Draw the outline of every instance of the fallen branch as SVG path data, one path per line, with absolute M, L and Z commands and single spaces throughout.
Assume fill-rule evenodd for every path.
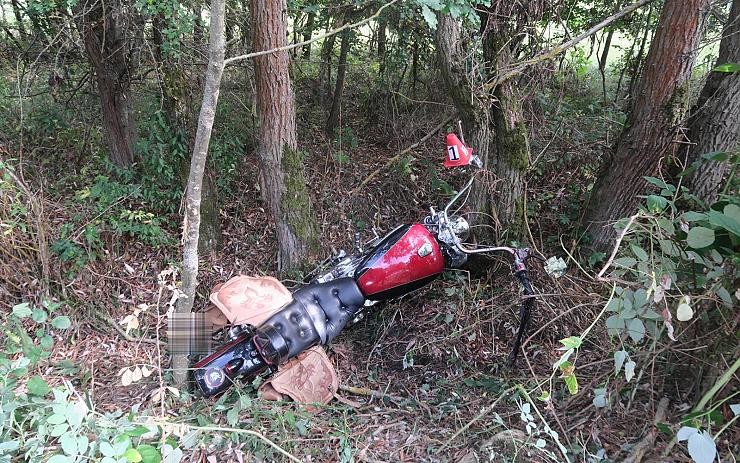
M 394 4 L 400 0 L 391 0 L 390 2 L 383 5 L 371 16 L 358 22 L 341 26 L 311 39 L 267 50 L 259 51 L 233 57 L 225 59 L 223 63 L 226 66 L 234 62 L 274 53 L 290 50 L 304 46 L 339 33 L 347 29 L 359 27 L 379 17 L 383 10 Z
M 455 116 L 455 113 L 444 118 L 442 122 L 429 132 L 425 136 L 396 155 L 388 159 L 385 164 L 372 172 L 356 187 L 349 194 L 354 194 L 363 188 L 382 171 L 388 168 L 397 162 L 406 154 L 428 140 L 452 120 Z
M 651 429 L 649 431 L 633 448 L 632 453 L 623 461 L 626 463 L 640 463 L 649 450 L 653 448 L 656 436 L 655 427 L 658 423 L 664 421 L 666 412 L 669 402 L 668 398 L 664 397 L 660 401 L 658 405 Z
M 545 50 L 529 60 L 522 61 L 509 70 L 497 75 L 494 79 L 488 82 L 484 85 L 484 89 L 488 91 L 524 72 L 527 68 L 545 61 L 549 61 L 569 49 L 618 20 L 652 1 L 653 0 L 640 0 L 635 3 L 608 17 L 585 32 L 549 50 Z
M 438 451 L 437 453 L 441 452 L 451 444 L 453 440 L 475 423 L 490 413 L 498 404 L 501 400 L 517 389 L 517 386 L 513 386 L 499 394 L 498 398 L 489 405 L 483 408 L 480 413 L 452 435 Z
M 160 346 L 159 345 L 165 346 L 167 343 L 158 339 L 138 338 L 131 337 L 118 323 L 105 313 L 104 314 L 103 309 L 97 310 L 97 308 L 91 312 L 101 320 L 105 322 L 121 335 L 121 337 L 127 341 L 132 342 L 138 342 Z
M 378 391 L 364 388 L 349 386 L 344 385 L 340 384 L 339 389 L 345 392 L 357 395 L 361 395 L 370 397 L 382 400 L 383 398 L 387 398 L 395 402 L 400 402 L 404 400 L 404 398 L 397 396 L 395 396 Z
M 634 222 L 640 215 L 640 212 L 630 217 L 628 222 L 625 226 L 621 231 L 616 241 L 610 257 L 601 270 L 597 275 L 597 280 L 602 281 L 606 280 L 603 277 L 603 276 L 613 261 L 620 247 L 622 241 L 628 231 L 630 227 Z

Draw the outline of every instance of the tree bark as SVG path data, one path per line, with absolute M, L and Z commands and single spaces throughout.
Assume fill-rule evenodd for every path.
M 436 35 L 437 50 L 441 73 L 444 81 L 446 89 L 457 109 L 464 129 L 466 141 L 483 162 L 485 167 L 489 167 L 494 147 L 493 139 L 494 131 L 494 126 L 489 109 L 485 103 L 491 99 L 471 98 L 473 87 L 466 69 L 465 62 L 466 53 L 463 46 L 460 23 L 447 14 L 439 14 Z M 484 218 L 491 215 L 490 203 L 485 182 L 475 181 L 471 195 L 471 208 L 481 214 L 473 216 L 471 221 L 475 224 L 488 222 Z M 487 233 L 482 233 L 484 239 Z
M 334 46 L 336 38 L 336 33 L 324 39 L 322 46 L 320 56 L 320 61 L 317 89 L 320 104 L 325 105 L 331 98 L 331 65 Z M 333 23 L 332 29 L 343 26 L 343 18 L 340 14 Z
M 203 178 L 207 160 L 208 149 L 220 91 L 220 84 L 224 66 L 225 46 L 224 32 L 225 18 L 225 0 L 212 0 L 210 18 L 209 60 L 206 72 L 206 79 L 191 163 L 185 201 L 184 238 L 182 281 L 182 291 L 178 300 L 176 309 L 178 313 L 190 313 L 193 306 L 197 284 L 198 266 L 198 248 L 200 236 L 201 205 Z M 183 384 L 187 376 L 188 358 L 179 354 L 173 357 L 173 375 L 176 383 Z
M 688 159 L 689 164 L 702 159 L 701 154 L 720 151 L 731 153 L 738 153 L 740 146 L 740 73 L 710 72 L 696 104 L 692 109 L 689 124 L 689 139 L 693 144 L 689 152 Z M 709 206 L 717 200 L 721 184 L 730 167 L 729 162 L 704 160 L 688 178 L 687 182 L 693 193 Z M 740 63 L 740 0 L 733 0 L 730 14 L 723 32 L 716 66 L 731 63 Z
M 652 2 L 649 6 L 645 22 L 643 34 L 640 41 L 640 46 L 637 55 L 634 60 L 630 74 L 630 78 L 628 86 L 628 90 L 631 100 L 635 101 L 635 89 L 640 77 L 643 61 L 644 52 L 651 29 L 650 24 L 652 19 L 653 7 Z
M 462 42 L 460 24 L 449 16 L 441 13 L 438 18 L 436 39 L 440 65 L 447 90 L 456 106 L 461 117 L 468 143 L 483 161 L 485 167 L 491 170 L 501 181 L 497 184 L 495 195 L 490 194 L 490 178 L 475 182 L 471 198 L 473 210 L 479 213 L 476 222 L 492 225 L 497 232 L 495 237 L 500 239 L 502 231 L 511 239 L 522 239 L 524 229 L 524 176 L 529 164 L 529 148 L 528 133 L 523 117 L 520 98 L 517 94 L 514 82 L 508 81 L 495 87 L 491 93 L 486 92 L 481 85 L 474 87 L 470 80 L 464 61 L 467 54 Z M 494 20 L 492 15 L 483 14 L 483 36 L 484 64 L 487 76 L 494 76 L 498 70 L 510 65 L 512 59 L 506 27 L 489 28 L 484 25 L 487 20 Z M 482 232 L 478 234 L 481 239 L 490 239 L 493 235 Z M 487 216 L 492 220 L 480 220 Z
M 342 32 L 340 53 L 334 95 L 332 105 L 325 129 L 326 134 L 330 138 L 334 137 L 335 131 L 339 124 L 339 115 L 346 72 L 347 58 L 351 43 L 351 31 L 348 29 Z
M 310 40 L 313 34 L 314 27 L 315 23 L 316 13 L 310 12 L 308 16 L 306 24 L 304 28 L 302 41 L 306 41 Z M 309 60 L 311 55 L 311 44 L 303 46 L 303 54 L 302 56 L 304 60 Z
M 303 171 L 303 157 L 297 148 L 296 120 L 294 96 L 289 73 L 289 55 L 285 51 L 255 57 L 256 100 L 260 119 L 257 150 L 260 162 L 260 181 L 263 197 L 275 222 L 278 244 L 277 266 L 280 271 L 294 270 L 303 265 L 316 246 L 317 225 L 312 215 L 311 203 Z M 251 15 L 254 50 L 268 50 L 286 45 L 286 0 L 251 0 Z
M 155 44 L 154 52 L 160 61 L 163 79 L 162 86 L 164 114 L 171 137 L 178 139 L 185 152 L 192 152 L 194 145 L 193 134 L 197 125 L 191 110 L 193 97 L 191 89 L 191 81 L 186 70 L 179 59 L 162 51 L 162 35 L 156 31 L 165 27 L 165 18 L 161 15 L 156 15 L 153 21 L 153 25 Z M 218 190 L 211 167 L 206 164 L 202 187 L 200 215 L 200 224 L 199 253 L 207 253 L 217 249 L 222 239 L 222 232 L 220 224 L 218 201 Z M 170 160 L 180 173 L 181 182 L 186 188 L 190 167 L 186 157 L 182 162 L 175 151 L 177 143 L 169 143 L 170 155 Z
M 123 16 L 122 5 L 117 1 L 88 0 L 77 3 L 73 9 L 76 25 L 83 39 L 88 58 L 95 72 L 102 105 L 103 129 L 109 152 L 109 159 L 120 167 L 130 167 L 135 159 L 134 148 L 137 137 L 137 132 L 130 89 L 131 64 L 129 55 L 132 42 L 124 34 L 126 20 Z
M 386 36 L 387 20 L 383 17 L 378 18 L 377 44 L 377 55 L 382 65 L 384 64 L 386 51 Z
M 607 103 L 606 74 L 606 65 L 609 52 L 614 33 L 614 29 L 609 29 L 605 34 L 605 38 L 604 47 L 599 59 L 599 70 L 602 80 L 602 86 L 603 100 L 605 104 Z M 617 12 L 619 9 L 619 3 L 617 3 Z
M 612 155 L 604 164 L 591 196 L 586 219 L 589 231 L 593 237 L 593 248 L 606 251 L 616 234 L 613 224 L 618 220 L 633 213 L 637 205 L 637 196 L 647 191 L 648 184 L 643 177 L 655 175 L 661 159 L 666 153 L 672 142 L 684 113 L 689 81 L 710 0 L 667 0 L 663 8 L 656 33 L 647 56 L 645 67 L 626 127 L 619 139 Z

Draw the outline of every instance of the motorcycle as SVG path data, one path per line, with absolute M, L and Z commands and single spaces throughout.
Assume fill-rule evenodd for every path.
M 356 233 L 354 249 L 351 254 L 341 251 L 318 266 L 308 284 L 293 293 L 291 301 L 259 326 L 235 325 L 228 330 L 229 341 L 194 365 L 193 372 L 194 381 L 204 396 L 214 396 L 224 391 L 238 378 L 250 379 L 262 374 L 275 373 L 277 367 L 317 344 L 325 345 L 331 342 L 347 325 L 360 319 L 377 303 L 401 297 L 425 286 L 441 275 L 446 268 L 461 268 L 472 254 L 506 253 L 511 257 L 513 273 L 523 288 L 524 298 L 520 311 L 520 322 L 513 348 L 509 357 L 510 364 L 515 361 L 535 303 L 527 263 L 530 258 L 544 259 L 528 249 L 503 246 L 480 247 L 465 243 L 470 233 L 470 225 L 465 218 L 449 210 L 471 190 L 474 175 L 441 211 L 430 207 L 430 213 L 418 223 L 400 225 L 382 238 L 377 236 L 362 246 Z M 454 133 L 447 135 L 447 156 L 444 163 L 446 168 L 469 166 L 480 169 L 483 163 Z

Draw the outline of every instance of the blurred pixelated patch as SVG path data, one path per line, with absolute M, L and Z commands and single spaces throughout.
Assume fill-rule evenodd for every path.
M 204 313 L 174 313 L 169 317 L 168 324 L 168 348 L 170 354 L 190 355 L 192 359 L 210 353 L 213 347 L 213 334 L 218 328 L 211 321 L 207 319 Z

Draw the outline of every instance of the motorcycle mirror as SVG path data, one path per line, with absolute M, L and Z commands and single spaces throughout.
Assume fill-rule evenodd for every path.
M 444 162 L 444 166 L 448 168 L 462 166 L 466 166 L 472 164 L 480 168 L 480 161 L 478 157 L 473 155 L 473 151 L 471 147 L 465 145 L 458 137 L 455 133 L 449 133 L 446 138 L 447 144 L 447 155 Z

